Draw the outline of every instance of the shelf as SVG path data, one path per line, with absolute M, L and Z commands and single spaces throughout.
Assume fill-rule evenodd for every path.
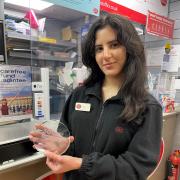
M 45 157 L 44 153 L 40 152 L 37 152 L 33 154 L 33 155 L 20 158 L 12 162 L 10 162 L 6 164 L 0 165 L 0 172 L 7 171 L 5 170 L 15 168 L 19 167 L 22 167 L 22 165 L 26 165 L 25 166 L 29 165 L 33 162 L 35 161 L 39 161 L 43 158 Z
M 10 116 L 11 115 L 7 116 L 1 116 L 0 119 L 0 125 L 9 124 L 14 123 L 19 121 L 19 122 L 24 120 L 31 119 L 32 118 L 32 114 L 24 114 L 26 115 L 22 115 Z
M 54 44 L 55 43 L 42 42 L 38 40 L 38 37 L 36 37 L 29 35 L 23 35 L 23 34 L 12 31 L 7 31 L 6 34 L 9 39 L 16 39 L 18 41 L 32 41 L 32 45 L 38 46 L 38 47 L 42 45 L 43 49 L 44 47 L 48 47 L 52 48 L 55 47 L 60 48 L 58 47 L 63 48 L 65 48 L 65 50 L 69 50 L 75 48 L 76 48 L 77 44 L 72 42 L 66 41 L 58 41 L 58 42 Z
M 23 40 L 28 41 L 37 41 L 37 38 L 29 35 L 23 35 L 23 34 L 12 31 L 13 32 L 9 31 L 6 31 L 6 34 L 8 38 L 10 38 L 15 39 L 19 41 Z
M 41 56 L 43 55 L 37 56 L 30 53 L 25 52 L 21 52 L 9 51 L 9 54 L 7 54 L 11 57 L 20 58 L 26 59 L 39 60 L 44 60 L 53 61 L 68 62 L 75 62 L 76 60 L 76 58 L 61 58 L 53 56 L 46 56 L 48 55 Z
M 24 18 L 11 15 L 5 14 L 4 15 L 4 19 L 11 19 L 17 22 L 19 22 L 23 21 L 28 23 L 28 20 Z

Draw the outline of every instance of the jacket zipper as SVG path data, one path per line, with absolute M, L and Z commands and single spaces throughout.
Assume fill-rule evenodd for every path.
M 98 120 L 96 124 L 95 131 L 93 138 L 92 145 L 92 150 L 94 151 L 95 150 L 96 140 L 98 129 L 102 121 L 102 117 L 101 119 L 104 109 L 104 105 L 103 103 L 101 110 Z

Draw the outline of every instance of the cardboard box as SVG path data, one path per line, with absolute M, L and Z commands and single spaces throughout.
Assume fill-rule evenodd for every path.
M 77 37 L 77 33 L 72 30 L 70 26 L 68 26 L 62 29 L 62 40 L 69 41 L 75 39 L 76 41 Z

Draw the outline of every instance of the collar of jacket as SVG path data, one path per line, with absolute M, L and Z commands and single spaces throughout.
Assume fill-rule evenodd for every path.
M 102 90 L 102 83 L 98 82 L 93 85 L 94 86 L 87 87 L 87 89 L 85 93 L 87 95 L 92 95 L 96 97 L 100 100 L 102 99 L 102 95 L 101 90 L 102 92 L 101 88 Z M 122 102 L 124 102 L 123 99 L 121 92 L 121 90 L 119 90 L 119 91 L 116 96 L 115 96 L 109 99 L 114 100 L 118 100 Z

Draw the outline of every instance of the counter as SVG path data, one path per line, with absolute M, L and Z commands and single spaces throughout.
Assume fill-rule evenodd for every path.
M 43 174 L 51 170 L 46 166 L 44 154 L 39 152 L 38 152 L 33 155 L 32 156 L 20 159 L 14 162 L 10 162 L 6 164 L 2 165 L 0 165 L 0 179 L 5 180 L 34 180 Z

